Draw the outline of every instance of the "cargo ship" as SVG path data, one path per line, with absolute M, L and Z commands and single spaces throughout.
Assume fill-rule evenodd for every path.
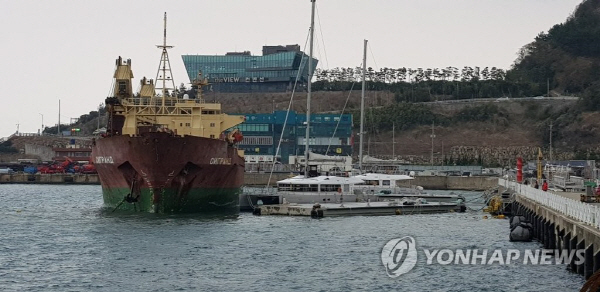
M 157 213 L 218 213 L 237 214 L 239 210 L 239 199 L 244 177 L 244 153 L 235 146 L 244 138 L 236 126 L 244 122 L 245 117 L 223 114 L 221 104 L 208 102 L 202 97 L 202 87 L 209 84 L 200 71 L 193 83 L 191 94 L 180 92 L 174 85 L 167 50 L 172 47 L 166 45 L 166 17 L 165 13 L 165 38 L 162 45 L 157 46 L 163 50 L 156 81 L 158 85 L 162 80 L 162 87 L 158 87 L 152 79 L 141 78 L 139 93 L 133 94 L 131 60 L 123 60 L 120 56 L 116 61 L 113 92 L 105 101 L 108 118 L 107 132 L 93 141 L 91 156 L 98 173 L 102 187 L 104 206 L 110 210 L 126 210 Z M 172 88 L 166 83 L 173 83 Z

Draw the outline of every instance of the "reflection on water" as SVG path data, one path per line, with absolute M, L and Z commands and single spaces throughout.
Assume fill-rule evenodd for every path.
M 158 213 L 138 212 L 134 212 L 106 207 L 100 207 L 97 212 L 98 216 L 110 218 L 110 217 L 119 218 L 123 218 L 127 220 L 183 220 L 206 221 L 212 221 L 235 220 L 239 218 L 239 214 L 205 213 L 200 214 L 190 213 Z

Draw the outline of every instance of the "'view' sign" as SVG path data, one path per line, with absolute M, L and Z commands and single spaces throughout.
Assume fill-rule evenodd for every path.
M 239 77 L 225 77 L 223 78 L 213 78 L 213 83 L 221 83 L 226 82 L 230 83 L 237 82 L 264 82 L 266 78 L 262 77 L 251 77 L 253 78 L 248 77 L 244 79 L 240 79 Z

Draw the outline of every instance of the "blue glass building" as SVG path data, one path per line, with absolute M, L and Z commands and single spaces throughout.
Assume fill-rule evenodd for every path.
M 308 56 L 301 51 L 299 45 L 289 45 L 285 46 L 263 46 L 263 56 L 253 56 L 249 51 L 241 52 L 231 52 L 224 55 L 181 55 L 190 81 L 194 80 L 201 71 L 211 84 L 203 90 L 217 92 L 282 92 L 291 91 L 298 77 L 296 90 L 304 91 L 308 77 Z M 313 57 L 313 73 L 318 61 Z
M 286 111 L 277 111 L 267 114 L 245 114 L 246 120 L 243 124 L 236 126 L 242 131 L 244 138 L 238 148 L 245 150 L 246 162 L 253 162 L 278 160 L 284 164 L 288 164 L 291 156 L 303 156 L 305 151 L 306 115 L 290 111 L 284 131 L 283 127 L 286 117 Z M 319 154 L 353 156 L 352 114 L 312 114 L 311 119 L 309 146 L 310 151 Z M 279 155 L 276 152 L 283 131 Z

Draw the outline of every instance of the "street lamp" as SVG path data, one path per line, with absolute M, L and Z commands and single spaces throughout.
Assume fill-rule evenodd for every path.
M 41 130 L 40 135 L 43 135 L 44 128 L 43 115 L 44 114 L 39 113 L 40 116 L 41 114 L 41 122 L 42 120 L 41 126 Z
M 432 132 L 430 136 L 431 138 L 431 164 L 433 167 L 434 163 L 434 138 L 436 137 L 434 133 L 434 122 L 432 122 Z

